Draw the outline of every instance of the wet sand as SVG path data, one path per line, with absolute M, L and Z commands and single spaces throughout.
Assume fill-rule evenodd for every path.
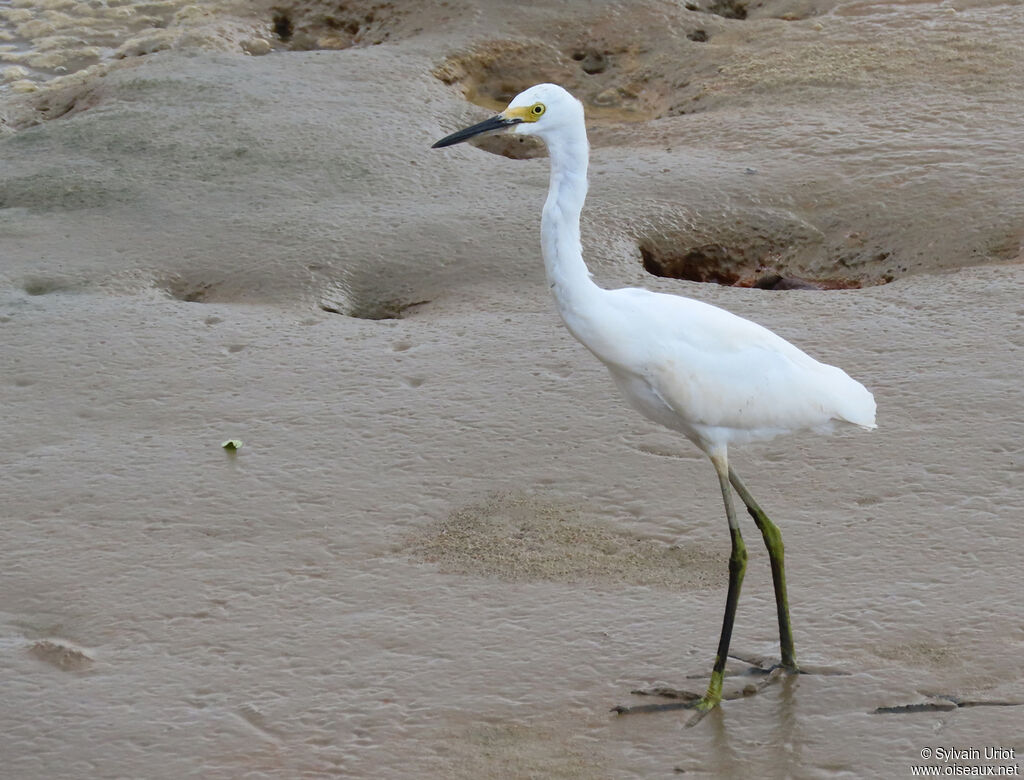
M 145 56 L 106 57 L 61 79 L 42 71 L 0 97 L 5 134 L 0 141 L 0 330 L 2 345 L 0 675 L 0 754 L 11 777 L 665 777 L 906 777 L 926 746 L 1023 748 L 1024 707 L 958 706 L 1024 700 L 1020 379 L 1024 149 L 1021 6 L 786 2 L 747 8 L 745 20 L 658 3 L 540 7 L 369 6 L 331 28 L 315 4 L 292 9 L 290 42 L 268 7 L 257 19 L 223 4 L 198 38 L 169 25 L 168 47 Z M 756 320 L 867 384 L 879 403 L 879 430 L 792 437 L 734 452 L 733 463 L 784 533 L 798 659 L 845 675 L 802 675 L 725 705 L 691 730 L 678 713 L 618 718 L 608 712 L 640 686 L 704 687 L 724 606 L 728 536 L 712 467 L 689 443 L 640 419 L 619 400 L 603 368 L 561 328 L 543 276 L 536 236 L 547 180 L 546 160 L 511 145 L 431 151 L 430 142 L 482 116 L 506 91 L 549 77 L 568 83 L 592 107 L 591 195 L 583 217 L 584 251 L 601 285 L 638 285 L 695 296 Z M 750 561 L 732 646 L 739 655 L 775 657 L 777 646 L 770 573 L 755 528 L 746 525 Z M 651 276 L 644 259 L 713 261 L 723 279 L 746 286 L 768 272 L 860 289 L 774 291 Z M 932 702 L 935 710 L 878 714 L 875 709 Z M 250 57 L 242 45 L 259 37 L 276 50 Z M 219 447 L 229 437 L 245 441 L 234 455 Z M 729 678 L 732 691 L 758 678 Z

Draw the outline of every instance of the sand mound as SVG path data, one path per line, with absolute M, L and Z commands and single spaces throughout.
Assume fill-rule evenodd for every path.
M 630 537 L 605 524 L 584 518 L 585 511 L 571 505 L 524 494 L 498 493 L 479 503 L 456 511 L 408 540 L 408 549 L 413 558 L 438 564 L 444 572 L 496 577 L 513 581 L 548 581 L 613 585 L 650 585 L 678 590 L 720 586 L 727 567 L 727 553 L 699 545 L 671 546 L 655 540 Z

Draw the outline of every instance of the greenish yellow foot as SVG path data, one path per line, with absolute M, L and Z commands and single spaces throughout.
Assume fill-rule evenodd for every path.
M 687 722 L 687 726 L 695 725 L 709 712 L 719 705 L 723 699 L 722 694 L 723 673 L 717 670 L 712 673 L 711 679 L 706 693 L 702 696 L 690 692 L 664 688 L 632 691 L 637 695 L 660 696 L 679 700 L 670 703 L 632 706 L 617 706 L 611 710 L 618 714 L 646 713 L 685 709 L 695 710 L 695 715 Z
M 699 711 L 706 713 L 721 703 L 722 699 L 723 672 L 716 670 L 712 672 L 708 688 L 704 696 L 696 703 L 695 708 Z
M 723 694 L 724 672 L 713 671 L 707 690 L 703 696 L 693 692 L 669 688 L 658 688 L 630 691 L 636 695 L 658 697 L 676 700 L 665 703 L 614 707 L 611 711 L 621 715 L 660 712 L 679 710 L 693 710 L 695 715 L 685 724 L 692 727 L 724 701 L 745 698 L 757 694 L 789 672 L 777 664 L 770 668 L 764 668 L 755 662 L 753 667 L 739 676 L 757 675 L 762 677 L 761 682 L 747 684 L 741 689 L 727 695 Z M 822 669 L 809 673 L 816 674 L 843 674 L 843 672 Z M 800 672 L 806 674 L 807 670 Z
M 694 705 L 695 712 L 694 716 L 687 721 L 686 726 L 691 727 L 698 723 L 711 711 L 721 703 L 722 697 L 723 672 L 716 669 L 712 673 L 708 688 L 705 694 Z

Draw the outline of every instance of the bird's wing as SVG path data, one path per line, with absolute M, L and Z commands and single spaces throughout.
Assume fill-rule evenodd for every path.
M 628 289 L 615 291 L 613 305 L 623 314 L 617 319 L 624 331 L 626 365 L 614 366 L 641 378 L 686 424 L 744 430 L 784 431 L 824 426 L 832 419 L 842 419 L 870 427 L 874 422 L 874 402 L 869 392 L 838 368 L 821 363 L 766 328 L 716 307 L 695 300 L 643 290 Z

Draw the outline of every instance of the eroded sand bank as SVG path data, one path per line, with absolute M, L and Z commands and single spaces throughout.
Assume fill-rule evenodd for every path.
M 349 7 L 343 20 L 312 4 L 278 11 L 209 5 L 202 23 L 165 7 L 163 44 L 147 56 L 106 54 L 53 82 L 42 68 L 3 98 L 0 301 L 3 484 L 0 751 L 12 776 L 655 777 L 905 776 L 928 744 L 1017 747 L 1022 709 L 992 705 L 879 716 L 873 709 L 909 703 L 1024 701 L 1024 610 L 1021 606 L 1021 232 L 1023 228 L 1021 5 L 794 3 L 738 6 L 572 3 L 525 11 L 494 4 Z M 790 438 L 735 453 L 735 465 L 785 532 L 798 657 L 851 674 L 799 677 L 727 706 L 690 731 L 676 715 L 617 719 L 607 713 L 637 686 L 703 686 L 721 619 L 728 540 L 712 469 L 689 444 L 642 421 L 620 403 L 602 368 L 560 328 L 543 276 L 536 240 L 547 162 L 523 145 L 435 152 L 428 145 L 520 87 L 549 77 L 567 83 L 589 102 L 594 148 L 583 247 L 602 285 L 639 285 L 696 296 L 757 320 L 865 382 L 879 399 L 879 431 Z M 751 558 L 733 643 L 738 652 L 771 657 L 777 652 L 769 568 L 751 525 Z M 644 264 L 747 285 L 771 273 L 861 289 L 772 291 L 653 277 Z M 144 24 L 120 36 L 118 47 L 151 33 Z M 219 448 L 227 437 L 246 441 L 235 456 Z M 274 51 L 248 57 L 257 38 Z

